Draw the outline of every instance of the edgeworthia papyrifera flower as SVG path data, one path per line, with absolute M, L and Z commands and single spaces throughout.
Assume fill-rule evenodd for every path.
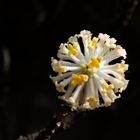
M 69 38 L 67 43 L 62 43 L 59 48 L 57 56 L 60 60 L 54 59 L 52 56 L 51 61 L 52 69 L 59 74 L 55 77 L 50 76 L 54 83 L 58 92 L 62 92 L 59 98 L 67 102 L 72 108 L 72 109 L 89 110 L 104 106 L 109 106 L 116 100 L 114 99 L 120 98 L 120 94 L 116 95 L 116 93 L 120 93 L 127 88 L 128 82 L 125 78 L 124 72 L 128 69 L 128 64 L 125 64 L 126 55 L 126 51 L 121 46 L 116 44 L 116 39 L 110 37 L 109 35 L 100 33 L 97 37 L 93 37 L 90 31 L 84 30 L 79 33 Z M 113 60 L 116 60 L 121 57 L 122 58 L 121 62 L 116 62 L 114 65 Z

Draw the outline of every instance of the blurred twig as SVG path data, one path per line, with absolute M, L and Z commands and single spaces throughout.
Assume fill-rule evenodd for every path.
M 119 34 L 125 30 L 128 25 L 133 16 L 134 13 L 139 2 L 139 0 L 128 0 L 128 2 L 123 6 L 123 10 L 124 9 L 122 13 L 121 13 L 117 16 L 117 20 L 113 21 L 116 23 L 114 23 L 115 27 L 112 27 L 116 29 L 115 32 L 115 34 Z
M 61 105 L 61 107 L 59 111 L 53 116 L 52 120 L 47 127 L 35 133 L 30 134 L 26 136 L 21 136 L 16 140 L 50 140 L 52 137 L 54 135 L 60 131 L 66 130 L 68 128 L 74 123 L 77 118 L 79 118 L 79 116 L 80 112 L 76 111 L 70 111 L 72 110 L 68 107 L 64 105 Z

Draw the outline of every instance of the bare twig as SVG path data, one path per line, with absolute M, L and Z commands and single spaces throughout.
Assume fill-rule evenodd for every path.
M 35 133 L 27 135 L 28 136 L 21 136 L 16 140 L 50 140 L 51 137 L 58 132 L 61 131 L 65 130 L 70 127 L 75 120 L 76 119 L 77 119 L 79 115 L 77 115 L 81 113 L 77 111 L 71 111 L 71 109 L 69 107 L 65 106 L 61 106 L 61 109 L 54 115 L 52 120 L 49 125 L 45 128 Z

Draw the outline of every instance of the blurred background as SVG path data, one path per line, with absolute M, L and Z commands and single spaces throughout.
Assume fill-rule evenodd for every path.
M 110 140 L 126 139 L 128 137 L 134 140 L 140 139 L 139 132 L 140 108 L 140 88 L 139 84 L 140 74 L 139 54 L 140 20 L 140 4 L 135 9 L 138 0 L 98 0 L 88 0 L 84 1 L 80 0 L 29 0 L 11 1 L 5 0 L 0 2 L 0 140 L 14 140 L 21 135 L 25 135 L 39 130 L 45 127 L 49 122 L 53 114 L 57 110 L 60 103 L 57 98 L 57 93 L 54 86 L 49 78 L 49 76 L 52 72 L 50 64 L 50 57 L 56 55 L 60 42 L 66 42 L 68 37 L 77 33 L 84 29 L 90 30 L 96 37 L 100 32 L 109 34 L 117 39 L 119 44 L 120 44 L 127 50 L 128 56 L 127 63 L 130 64 L 129 70 L 126 74 L 127 79 L 131 79 L 127 90 L 122 93 L 122 98 L 116 101 L 111 107 L 98 109 L 94 111 L 88 112 L 85 116 L 80 118 L 71 128 L 62 133 L 60 133 L 53 138 L 53 140 L 76 140 L 78 139 L 83 140 L 87 139 Z M 134 15 L 130 15 L 132 11 Z M 134 1 L 136 2 L 133 6 Z

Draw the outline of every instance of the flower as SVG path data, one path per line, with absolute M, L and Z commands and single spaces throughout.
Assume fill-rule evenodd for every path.
M 124 90 L 125 90 L 128 84 L 128 80 L 126 80 L 124 74 L 127 69 L 128 71 L 128 64 L 125 64 L 126 55 L 126 51 L 121 46 L 116 44 L 116 39 L 110 37 L 109 35 L 100 33 L 97 37 L 91 37 L 93 36 L 90 31 L 84 30 L 79 33 L 69 38 L 67 43 L 61 43 L 58 52 L 57 57 L 60 59 L 58 60 L 52 57 L 51 60 L 52 69 L 59 74 L 55 77 L 50 76 L 56 87 L 57 91 L 62 93 L 59 98 L 67 102 L 73 109 L 88 110 L 92 110 L 96 108 L 105 106 L 109 106 L 118 98 L 120 98 L 120 93 Z M 120 57 L 122 58 L 121 62 L 113 63 L 113 59 L 117 61 Z M 119 93 L 117 96 L 116 93 Z

